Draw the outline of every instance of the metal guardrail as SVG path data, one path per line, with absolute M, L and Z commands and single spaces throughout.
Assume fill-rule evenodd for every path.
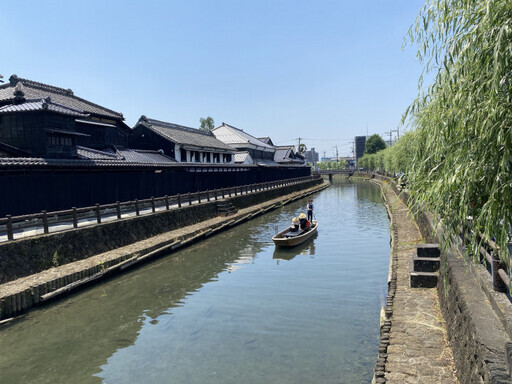
M 71 222 L 74 229 L 79 227 L 79 220 L 93 219 L 99 225 L 106 216 L 119 220 L 125 214 L 139 216 L 148 210 L 147 214 L 155 213 L 158 208 L 167 210 L 181 207 L 185 205 L 199 204 L 229 197 L 282 187 L 320 178 L 319 174 L 303 177 L 239 186 L 181 194 L 138 200 L 138 199 L 101 205 L 97 203 L 93 206 L 79 208 L 75 207 L 65 210 L 49 212 L 45 211 L 38 213 L 16 216 L 7 215 L 0 219 L 0 234 L 7 234 L 7 241 L 15 240 L 15 230 L 23 228 L 42 229 L 44 234 L 50 233 L 50 224 Z

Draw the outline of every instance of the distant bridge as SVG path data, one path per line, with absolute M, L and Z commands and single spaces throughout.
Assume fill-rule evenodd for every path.
M 333 181 L 332 180 L 333 175 L 346 175 L 349 177 L 353 175 L 355 171 L 352 169 L 339 169 L 337 170 L 320 170 L 317 172 L 313 172 L 316 174 L 324 175 L 328 175 L 329 179 L 329 181 Z
M 323 175 L 339 174 L 343 174 L 352 175 L 355 171 L 352 169 L 341 169 L 337 170 L 321 170 L 317 172 L 318 174 Z

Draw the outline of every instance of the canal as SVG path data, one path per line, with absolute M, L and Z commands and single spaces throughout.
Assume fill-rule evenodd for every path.
M 387 293 L 386 283 L 389 259 L 389 222 L 378 186 L 365 182 L 352 182 L 334 179 L 333 186 L 314 196 L 316 217 L 319 221 L 319 234 L 306 243 L 291 250 L 275 250 L 271 238 L 278 225 L 280 230 L 305 209 L 306 200 L 296 202 L 260 217 L 88 290 L 71 295 L 68 299 L 29 313 L 24 319 L 8 327 L 0 328 L 0 383 L 342 383 L 367 383 L 371 381 L 379 343 L 379 312 Z

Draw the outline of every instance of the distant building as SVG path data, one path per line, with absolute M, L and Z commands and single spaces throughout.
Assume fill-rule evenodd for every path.
M 366 136 L 356 136 L 355 139 L 355 155 L 356 159 L 357 159 L 361 158 L 364 154 L 366 142 Z
M 311 150 L 307 150 L 305 153 L 305 157 L 306 161 L 313 164 L 313 165 L 317 163 L 319 160 L 319 155 L 315 150 L 315 148 L 311 148 Z

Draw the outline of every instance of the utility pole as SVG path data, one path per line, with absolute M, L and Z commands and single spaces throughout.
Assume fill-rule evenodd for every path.
M 393 132 L 395 131 L 391 130 L 388 132 L 383 133 L 386 134 L 384 135 L 389 134 L 389 146 L 392 146 L 392 132 Z

